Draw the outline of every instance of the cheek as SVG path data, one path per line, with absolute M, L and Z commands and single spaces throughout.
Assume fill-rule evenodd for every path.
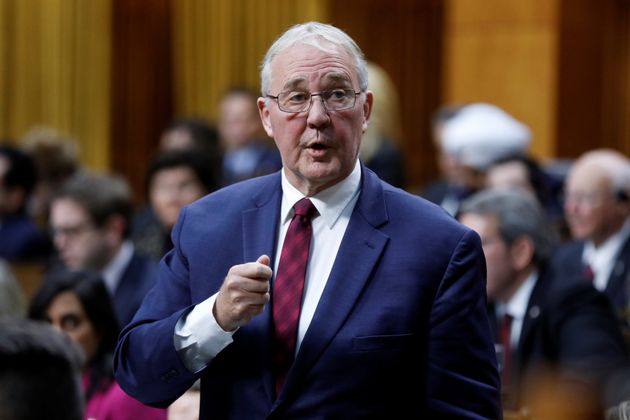
M 98 341 L 96 337 L 91 328 L 86 327 L 82 328 L 74 333 L 76 338 L 72 337 L 80 346 L 83 350 L 87 359 L 90 360 L 94 357 L 98 345 Z

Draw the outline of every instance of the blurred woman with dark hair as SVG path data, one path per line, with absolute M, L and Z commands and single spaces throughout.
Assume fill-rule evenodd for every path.
M 103 282 L 97 274 L 83 271 L 75 272 L 59 271 L 50 275 L 33 298 L 29 311 L 29 317 L 38 320 L 45 320 L 67 335 L 81 347 L 85 355 L 86 364 L 83 368 L 82 377 L 86 404 L 85 419 L 108 420 L 166 420 L 166 411 L 146 406 L 126 395 L 114 380 L 112 368 L 112 355 L 115 347 L 119 329 L 109 295 Z

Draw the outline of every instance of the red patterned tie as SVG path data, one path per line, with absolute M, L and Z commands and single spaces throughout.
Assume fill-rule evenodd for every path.
M 284 242 L 277 272 L 273 286 L 272 302 L 275 331 L 275 340 L 274 363 L 276 386 L 276 396 L 280 392 L 288 371 L 293 361 L 296 343 L 298 322 L 305 276 L 312 233 L 311 219 L 317 210 L 308 198 L 303 198 L 294 205 L 294 215 L 287 232 Z
M 510 314 L 505 314 L 502 319 L 501 325 L 500 336 L 501 343 L 503 347 L 503 355 L 502 380 L 503 386 L 505 389 L 509 388 L 511 380 L 512 360 L 511 331 L 513 318 Z
M 589 264 L 585 264 L 583 268 L 583 277 L 588 281 L 591 283 L 595 282 L 594 281 L 594 278 L 595 276 L 593 271 L 590 265 Z

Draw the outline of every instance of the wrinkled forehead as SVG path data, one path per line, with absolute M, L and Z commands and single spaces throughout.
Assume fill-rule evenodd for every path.
M 591 163 L 579 164 L 579 163 L 570 171 L 567 181 L 567 188 L 573 190 L 586 191 L 593 192 L 606 191 L 612 188 L 612 180 L 609 171 L 598 164 Z
M 271 63 L 271 85 L 274 90 L 284 90 L 300 88 L 307 89 L 313 83 L 318 84 L 323 89 L 332 87 L 351 88 L 358 87 L 358 77 L 353 56 L 342 47 L 325 40 L 313 37 L 309 40 L 300 42 L 287 47 L 276 55 Z

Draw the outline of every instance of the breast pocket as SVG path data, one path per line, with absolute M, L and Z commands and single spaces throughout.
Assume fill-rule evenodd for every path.
M 367 336 L 354 337 L 352 341 L 352 350 L 358 352 L 370 352 L 393 351 L 398 351 L 412 348 L 416 340 L 416 334 L 411 333 L 409 334 L 383 335 Z

